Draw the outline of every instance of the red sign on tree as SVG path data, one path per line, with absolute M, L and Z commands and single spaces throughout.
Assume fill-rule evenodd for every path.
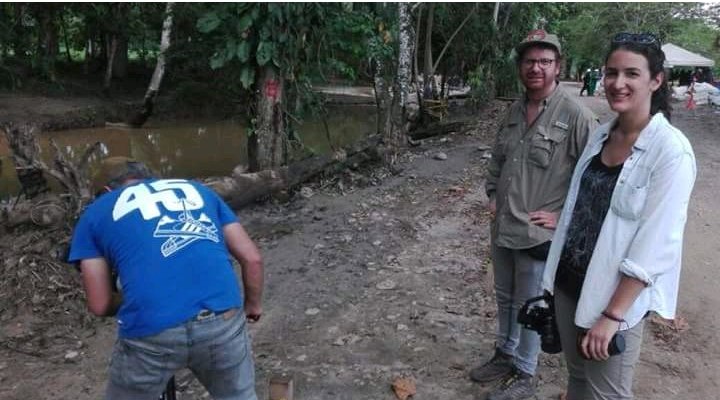
M 272 98 L 274 101 L 278 95 L 278 91 L 279 87 L 278 81 L 274 79 L 268 79 L 265 84 L 265 92 L 266 96 Z

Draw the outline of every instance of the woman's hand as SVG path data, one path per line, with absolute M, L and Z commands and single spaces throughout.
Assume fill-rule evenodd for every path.
M 619 329 L 620 323 L 609 319 L 602 315 L 595 323 L 592 328 L 588 331 L 582 339 L 580 350 L 583 356 L 587 359 L 602 361 L 606 360 L 610 357 L 608 350 L 609 344 L 612 338 Z

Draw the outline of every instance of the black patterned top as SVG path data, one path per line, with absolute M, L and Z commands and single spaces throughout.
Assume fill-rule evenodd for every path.
M 568 229 L 567 238 L 559 262 L 556 277 L 556 286 L 565 293 L 578 300 L 587 269 L 595 247 L 602 225 L 610 205 L 611 197 L 623 164 L 611 167 L 603 164 L 600 151 L 592 160 L 582 177 L 570 225 Z

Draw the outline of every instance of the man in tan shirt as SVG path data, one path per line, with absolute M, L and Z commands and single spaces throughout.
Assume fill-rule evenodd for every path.
M 559 86 L 557 79 L 560 72 L 561 47 L 557 36 L 535 29 L 516 47 L 519 76 L 526 90 L 523 98 L 513 103 L 500 127 L 487 173 L 486 186 L 490 210 L 493 214 L 491 242 L 498 312 L 497 317 L 498 327 L 495 354 L 487 363 L 470 371 L 471 380 L 484 383 L 503 380 L 501 384 L 490 393 L 488 400 L 513 400 L 531 397 L 535 392 L 535 373 L 540 345 L 540 338 L 536 332 L 522 328 L 517 322 L 518 311 L 527 299 L 541 294 L 541 281 L 547 249 L 565 199 L 573 169 L 585 146 L 588 136 L 597 127 L 597 119 L 588 109 L 579 104 Z

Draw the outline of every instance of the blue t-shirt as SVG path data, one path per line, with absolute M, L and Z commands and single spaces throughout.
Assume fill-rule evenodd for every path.
M 119 336 L 131 338 L 153 335 L 188 320 L 204 309 L 220 311 L 243 306 L 242 295 L 224 239 L 222 226 L 239 221 L 231 209 L 210 189 L 198 183 L 186 180 L 174 179 L 170 180 L 147 180 L 117 189 L 100 197 L 86 209 L 75 227 L 69 257 L 70 262 L 99 257 L 105 258 L 111 267 L 117 270 L 124 300 L 118 312 Z

